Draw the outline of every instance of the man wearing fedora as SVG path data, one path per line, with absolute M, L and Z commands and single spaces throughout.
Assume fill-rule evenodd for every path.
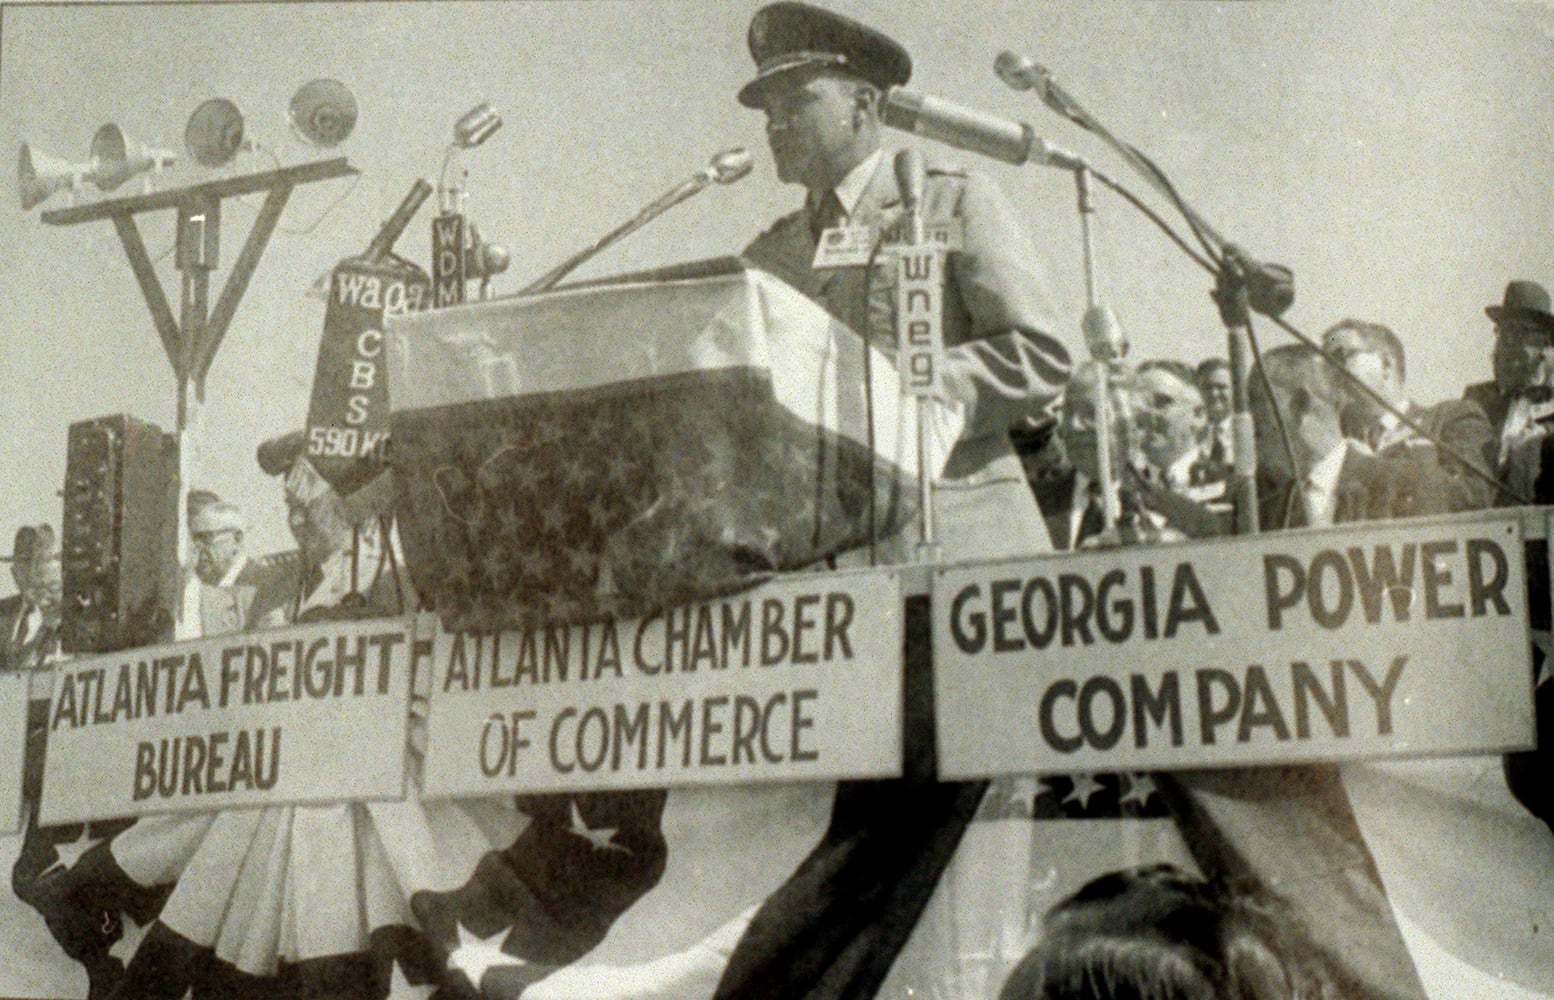
M 1500 305 L 1489 305 L 1485 310 L 1495 327 L 1496 338 L 1493 350 L 1493 380 L 1469 385 L 1463 397 L 1483 408 L 1495 432 L 1490 464 L 1503 477 L 1511 471 L 1513 454 L 1527 442 L 1541 438 L 1554 424 L 1554 319 L 1549 292 L 1540 284 L 1523 278 L 1508 282 Z
M 758 75 L 738 92 L 741 104 L 765 112 L 768 139 L 779 179 L 806 188 L 803 206 L 778 221 L 744 250 L 746 260 L 797 288 L 854 331 L 883 346 L 895 343 L 895 265 L 888 253 L 879 253 L 867 267 L 867 250 L 903 218 L 902 195 L 891 158 L 882 148 L 881 99 L 888 88 L 908 82 L 913 64 L 902 45 L 866 25 L 805 3 L 779 2 L 756 11 L 747 38 Z M 1069 354 L 1051 335 L 1052 313 L 1035 250 L 992 182 L 971 172 L 928 166 L 919 210 L 927 226 L 958 221 L 963 231 L 962 249 L 949 253 L 943 315 L 946 391 L 968 411 L 968 422 L 934 488 L 936 534 L 945 560 L 1047 551 L 1045 528 L 1008 437 L 1008 426 L 1022 416 L 1037 413 L 1059 393 L 1068 376 Z M 823 234 L 865 233 L 860 259 L 839 260 L 816 254 Z M 885 548 L 898 558 L 909 554 L 916 527 L 897 536 L 907 544 Z

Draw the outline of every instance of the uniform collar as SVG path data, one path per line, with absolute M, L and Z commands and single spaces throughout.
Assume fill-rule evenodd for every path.
M 879 168 L 884 154 L 882 148 L 876 150 L 852 168 L 836 186 L 832 189 L 848 219 L 854 216 L 865 193 Z

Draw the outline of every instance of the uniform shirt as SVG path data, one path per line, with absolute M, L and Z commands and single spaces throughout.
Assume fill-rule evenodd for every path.
M 965 414 L 966 426 L 935 486 L 935 523 L 944 559 L 990 558 L 1048 551 L 1050 541 L 1006 432 L 1017 419 L 1041 414 L 1068 380 L 1069 356 L 1065 348 L 1045 332 L 1054 328 L 1044 274 L 1034 264 L 1036 252 L 992 183 L 977 174 L 929 167 L 920 210 L 926 225 L 958 222 L 963 230 L 963 248 L 948 255 L 943 313 L 946 397 Z M 856 266 L 815 269 L 812 225 L 818 206 L 811 197 L 800 211 L 785 216 L 748 246 L 743 255 L 753 265 L 787 282 L 857 333 L 886 348 L 895 343 L 895 261 L 881 252 L 872 269 Z M 901 195 L 891 168 L 882 153 L 863 162 L 838 186 L 844 209 L 856 179 L 868 177 L 848 214 L 848 224 L 887 234 L 902 220 Z M 916 525 L 896 537 L 909 546 L 886 545 L 885 559 L 906 558 Z

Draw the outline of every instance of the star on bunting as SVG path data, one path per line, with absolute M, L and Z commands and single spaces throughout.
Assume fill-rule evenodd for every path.
M 503 928 L 490 937 L 482 938 L 456 922 L 456 930 L 459 941 L 458 946 L 448 955 L 447 968 L 456 968 L 463 973 L 476 990 L 480 990 L 480 982 L 487 971 L 494 967 L 505 966 L 523 966 L 524 961 L 502 950 L 501 943 L 513 928 Z
M 1077 800 L 1082 808 L 1089 809 L 1089 799 L 1097 792 L 1102 790 L 1103 786 L 1093 775 L 1086 773 L 1082 773 L 1072 776 L 1073 786 L 1072 790 L 1062 801 L 1064 805 Z
M 581 815 L 576 799 L 571 801 L 571 822 L 569 832 L 590 842 L 594 850 L 614 849 L 626 853 L 631 853 L 624 847 L 611 842 L 618 829 L 608 827 L 590 828 Z
M 129 914 L 123 914 L 122 919 L 123 934 L 109 949 L 109 955 L 117 957 L 127 965 L 138 949 L 139 945 L 144 937 L 150 921 L 144 925 L 137 923 Z
M 88 837 L 87 829 L 83 826 L 82 833 L 78 839 L 69 843 L 59 843 L 54 845 L 58 859 L 41 874 L 47 875 L 57 868 L 67 871 L 79 862 L 81 856 L 101 840 Z
M 1148 774 L 1130 773 L 1121 776 L 1128 784 L 1127 791 L 1120 797 L 1119 804 L 1124 805 L 1130 802 L 1135 802 L 1142 806 L 1146 805 L 1151 796 L 1156 793 L 1157 787 Z
M 390 985 L 386 1000 L 428 1000 L 437 989 L 437 983 L 422 984 L 413 984 L 408 981 L 397 959 L 392 964 Z

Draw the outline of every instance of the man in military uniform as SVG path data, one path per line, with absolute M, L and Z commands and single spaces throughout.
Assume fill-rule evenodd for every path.
M 767 132 L 779 179 L 806 188 L 805 204 L 757 238 L 743 253 L 748 261 L 794 286 L 856 332 L 884 346 L 895 343 L 895 271 L 893 258 L 881 252 L 870 269 L 864 260 L 838 262 L 816 257 L 823 232 L 844 228 L 868 232 L 867 246 L 903 219 L 902 196 L 891 160 L 881 148 L 880 102 L 886 88 L 905 83 L 911 74 L 911 58 L 899 44 L 865 25 L 804 3 L 782 2 L 761 8 L 752 20 L 748 40 L 758 75 L 738 93 L 741 104 L 766 112 Z M 970 172 L 929 167 L 919 210 L 927 226 L 958 221 L 963 233 L 962 249 L 949 253 L 944 303 L 945 382 L 951 405 L 964 405 L 969 420 L 934 488 L 936 534 L 945 560 L 1042 552 L 1051 546 L 1007 434 L 1012 421 L 1041 411 L 1068 379 L 1069 352 L 1048 334 L 1053 325 L 1042 273 L 1033 265 L 1037 255 L 991 181 Z M 917 536 L 915 527 L 901 534 L 909 542 Z

